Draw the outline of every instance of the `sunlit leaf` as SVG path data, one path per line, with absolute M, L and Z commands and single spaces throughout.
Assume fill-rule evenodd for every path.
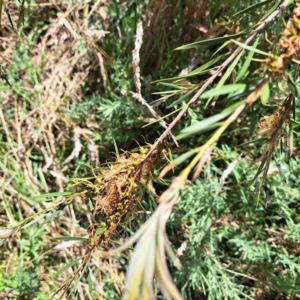
M 228 94 L 233 93 L 237 91 L 242 91 L 246 89 L 247 85 L 245 84 L 231 84 L 227 85 L 224 85 L 220 87 L 212 89 L 203 93 L 200 97 L 200 99 L 206 99 L 212 97 L 217 97 L 219 96 Z
M 60 269 L 55 273 L 54 277 L 56 277 L 60 274 L 64 272 L 76 264 L 85 257 L 83 256 L 81 256 L 77 258 L 66 265 Z
M 255 47 L 250 46 L 237 41 L 236 40 L 232 40 L 232 42 L 241 47 L 249 51 L 259 54 L 267 56 L 272 56 L 273 54 L 265 52 L 255 48 Z
M 245 77 L 246 73 L 248 70 L 251 63 L 251 59 L 253 58 L 254 52 L 255 51 L 250 51 L 248 57 L 246 58 L 244 63 L 242 67 L 238 73 L 235 80 L 235 83 L 237 83 L 242 79 Z M 253 48 L 256 48 L 260 39 L 258 36 L 253 45 Z
M 263 87 L 261 93 L 261 101 L 264 106 L 268 101 L 270 96 L 270 92 L 269 83 L 268 81 Z
M 235 68 L 237 64 L 240 60 L 241 57 L 243 53 L 243 51 L 242 51 L 231 64 L 227 69 L 224 75 L 222 76 L 217 85 L 215 88 L 215 89 L 219 89 L 223 88 L 223 86 L 226 81 L 229 77 Z M 210 96 L 208 102 L 207 100 L 206 106 L 209 104 L 214 97 L 219 96 L 217 95 L 215 96 Z M 232 89 L 234 89 L 233 85 L 227 85 L 227 89 L 229 89 L 229 86 L 231 86 Z M 236 91 L 237 90 L 234 90 L 232 91 L 227 93 L 229 94 Z M 226 88 L 225 89 L 226 91 Z
M 181 132 L 176 138 L 179 140 L 180 139 L 185 138 L 191 135 L 202 132 L 202 131 L 211 129 L 216 127 L 217 126 L 217 122 L 223 119 L 228 116 L 231 112 L 230 111 L 226 111 L 208 118 L 195 124 L 184 129 Z

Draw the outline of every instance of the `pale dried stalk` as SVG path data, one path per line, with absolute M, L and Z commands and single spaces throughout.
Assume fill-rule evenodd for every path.
M 134 81 L 136 89 L 136 93 L 132 93 L 134 98 L 147 107 L 150 113 L 155 119 L 159 119 L 161 118 L 157 112 L 153 109 L 153 107 L 148 104 L 146 100 L 142 97 L 141 92 L 140 71 L 140 55 L 139 55 L 143 40 L 143 24 L 141 20 L 140 20 L 137 27 L 135 46 L 135 48 L 132 52 L 133 57 L 132 61 L 134 76 Z M 179 147 L 175 137 L 173 135 L 170 130 L 169 130 L 167 134 L 169 135 L 177 147 Z M 167 123 L 163 120 L 159 121 L 159 122 L 161 126 L 167 129 L 168 127 Z

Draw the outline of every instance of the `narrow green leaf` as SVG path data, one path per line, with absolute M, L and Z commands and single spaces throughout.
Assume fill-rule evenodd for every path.
M 246 146 L 247 145 L 256 143 L 265 141 L 268 139 L 266 138 L 262 138 L 255 140 L 246 142 L 238 145 L 237 147 L 239 147 Z
M 176 138 L 179 140 L 186 138 L 192 135 L 203 133 L 210 131 L 221 126 L 223 124 L 220 122 L 216 122 L 214 123 L 213 123 L 204 128 L 198 130 L 192 133 L 180 133 Z
M 179 104 L 191 95 L 197 88 L 195 88 L 191 90 L 182 96 L 177 100 L 173 102 L 173 103 L 168 106 L 166 107 L 168 108 L 170 108 L 174 107 L 174 106 Z
M 15 29 L 13 23 L 8 9 L 6 5 L 5 4 L 4 9 L 6 14 L 9 20 L 10 24 L 13 29 Z
M 195 149 L 191 150 L 179 156 L 173 161 L 170 163 L 173 163 L 177 165 L 179 165 L 184 162 L 196 153 L 198 153 L 194 150 Z
M 281 2 L 281 0 L 280 0 L 278 1 L 277 1 L 265 15 L 261 18 L 259 22 L 256 23 L 259 24 L 262 22 L 271 14 L 276 10 Z
M 270 93 L 269 82 L 267 82 L 263 87 L 261 93 L 261 101 L 263 105 L 266 105 L 269 99 L 270 95 Z
M 261 173 L 264 167 L 268 167 L 267 159 L 269 162 L 270 158 L 269 156 L 268 158 L 268 152 L 267 152 L 262 160 L 259 168 L 256 173 L 254 177 L 251 181 L 249 185 L 250 187 L 252 184 L 257 178 Z
M 46 198 L 52 197 L 67 196 L 71 195 L 74 193 L 72 192 L 52 192 L 54 193 L 49 193 L 36 196 L 35 196 L 32 198 L 36 201 L 41 201 Z
M 166 81 L 171 81 L 183 79 L 189 77 L 190 77 L 204 73 L 214 69 L 218 67 L 210 68 L 212 66 L 217 62 L 224 58 L 225 57 L 229 55 L 227 54 L 223 54 L 209 61 L 198 68 L 192 71 L 185 75 L 179 77 L 167 78 L 151 82 L 154 83 L 158 83 Z
M 263 1 L 252 5 L 234 14 L 232 17 L 234 17 L 247 12 L 257 8 L 270 2 L 270 0 L 265 0 L 267 1 Z
M 178 89 L 178 90 L 182 90 L 186 88 L 183 87 L 172 83 L 167 83 L 161 82 L 160 85 L 162 85 Z
M 60 274 L 64 272 L 68 269 L 75 265 L 76 264 L 82 259 L 85 257 L 83 256 L 81 256 L 77 258 L 66 265 L 60 269 L 55 273 L 54 277 L 56 277 Z
M 23 226 L 20 228 L 24 229 L 31 226 L 36 223 L 43 218 L 47 216 L 47 213 L 44 213 L 36 217 L 31 221 L 27 223 Z
M 285 184 L 287 181 L 287 180 L 283 171 L 280 164 L 277 160 L 275 156 L 274 157 L 275 163 L 278 169 L 279 173 L 282 178 Z
M 183 77 L 189 77 L 201 74 L 205 71 L 209 71 L 207 69 L 211 66 L 212 66 L 217 62 L 221 60 L 221 59 L 225 57 L 225 55 L 221 55 L 213 59 L 196 69 L 192 71 Z M 208 69 L 211 70 L 213 69 Z
M 279 130 L 282 130 L 282 126 L 285 120 L 283 119 L 282 118 L 280 122 L 272 134 L 267 140 L 267 141 L 271 141 L 277 134 Z
M 217 97 L 223 95 L 229 94 L 237 91 L 241 91 L 245 89 L 246 89 L 247 85 L 245 84 L 228 84 L 230 85 L 226 85 L 219 87 L 217 87 L 208 91 L 204 92 L 200 97 L 200 99 L 205 99 L 213 97 Z
M 213 57 L 223 49 L 228 46 L 231 42 L 230 40 L 228 41 L 227 41 L 220 46 L 213 54 L 212 57 Z M 228 54 L 230 54 L 229 52 Z
M 300 100 L 300 90 L 297 84 L 294 82 L 293 78 L 289 72 L 288 75 L 288 85 L 291 91 L 295 96 L 296 97 Z
M 291 157 L 292 153 L 292 150 L 294 145 L 293 140 L 294 142 L 294 136 L 293 131 L 290 125 L 289 140 L 289 146 L 290 150 L 289 153 L 290 151 L 289 156 L 287 152 L 286 154 L 286 158 L 288 159 L 290 154 Z
M 296 100 L 294 96 L 292 102 L 293 117 L 294 121 L 296 118 Z M 299 98 L 298 100 L 300 100 Z
M 176 50 L 184 50 L 201 47 L 204 46 L 209 46 L 217 44 L 223 43 L 232 39 L 233 39 L 246 35 L 246 33 L 244 32 L 240 32 L 242 33 L 231 35 L 225 36 L 207 40 L 195 42 L 193 43 L 184 45 L 175 49 Z
M 19 29 L 21 25 L 22 24 L 24 23 L 25 7 L 24 8 L 25 0 L 22 0 L 21 3 L 21 5 L 19 9 L 19 14 L 18 18 L 17 27 Z
M 41 227 L 50 222 L 60 213 L 60 210 L 57 210 L 55 211 L 50 215 L 47 216 L 44 221 L 40 226 Z
M 176 113 L 182 109 L 184 107 L 179 107 L 179 108 L 175 110 L 170 113 L 163 116 L 164 117 L 159 118 L 154 121 L 147 124 L 141 127 L 144 128 L 160 121 Z
M 235 40 L 232 40 L 232 42 L 241 47 L 249 51 L 251 51 L 255 53 L 267 56 L 272 56 L 272 54 L 265 52 L 248 45 L 242 43 Z
M 0 32 L 2 36 L 2 23 L 1 25 L 2 14 L 3 0 L 0 0 Z
M 154 95 L 166 95 L 174 93 L 177 93 L 181 91 L 180 89 L 176 89 L 178 90 L 174 90 L 164 91 L 151 93 Z
M 219 89 L 223 86 L 225 82 L 229 77 L 235 68 L 237 64 L 240 60 L 242 55 L 243 55 L 243 51 L 242 51 L 231 64 L 227 69 L 225 73 L 221 78 L 218 83 L 215 89 Z M 206 104 L 206 108 L 207 106 L 215 96 L 210 96 Z M 228 92 L 228 94 L 231 93 L 235 92 L 236 90 L 233 89 L 233 91 Z M 230 86 L 235 86 L 234 84 L 232 85 L 227 85 Z M 238 86 L 239 84 L 235 85 Z
M 237 83 L 242 79 L 244 79 L 245 75 L 248 70 L 249 67 L 251 63 L 251 59 L 253 58 L 254 52 L 255 51 L 250 51 L 250 52 L 247 58 L 246 58 L 244 63 L 242 67 L 238 73 L 236 79 L 235 78 L 235 83 Z M 257 38 L 254 43 L 253 48 L 256 48 L 258 44 L 260 37 L 257 37 Z
M 113 140 L 115 151 L 117 158 L 119 158 L 119 151 L 117 145 L 117 144 L 114 138 L 113 139 Z
M 229 111 L 224 111 L 218 114 L 201 121 L 197 123 L 182 130 L 180 134 L 176 137 L 178 140 L 200 132 L 204 130 L 207 130 L 211 128 L 216 126 L 216 122 L 217 122 L 223 119 L 228 116 L 231 112 L 231 111 L 227 110 Z
M 234 110 L 241 105 L 243 105 L 246 101 L 247 100 L 242 100 L 237 102 L 236 102 L 231 105 L 223 110 L 223 112 L 225 112 L 229 111 L 230 113 Z

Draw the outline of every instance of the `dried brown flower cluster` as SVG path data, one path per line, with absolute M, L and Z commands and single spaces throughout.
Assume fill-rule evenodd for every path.
M 152 177 L 152 171 L 159 160 L 160 156 L 158 151 L 154 152 L 148 160 L 144 162 L 143 166 L 139 175 L 137 175 L 137 171 L 143 161 L 145 154 L 142 150 L 141 153 L 127 153 L 120 155 L 115 163 L 111 164 L 109 169 L 106 171 L 97 175 L 95 184 L 88 186 L 91 188 L 90 195 L 92 198 L 94 205 L 93 215 L 99 215 L 106 220 L 99 224 L 96 221 L 90 228 L 90 235 L 93 243 L 108 243 L 110 238 L 116 231 L 117 227 L 127 213 L 131 211 L 141 198 L 140 186 L 148 184 Z
M 267 155 L 271 155 L 275 149 L 282 134 L 282 133 L 289 124 L 289 117 L 292 109 L 291 102 L 292 98 L 289 97 L 285 106 L 278 106 L 276 110 L 271 115 L 263 117 L 257 127 L 257 134 L 263 138 L 267 138 L 269 139 L 266 144 L 264 149 L 263 156 Z
M 293 10 L 292 14 L 283 33 L 283 38 L 280 39 L 277 45 L 279 49 L 285 50 L 285 58 L 290 58 L 295 56 L 299 56 L 300 52 L 300 34 L 299 36 L 300 30 L 300 1 L 297 1 L 296 6 Z
M 281 118 L 284 114 L 285 108 L 281 106 L 279 106 L 273 113 L 273 114 L 266 116 L 263 117 L 258 125 L 258 134 L 264 138 L 269 138 L 275 131 L 279 125 L 281 121 Z
M 284 31 L 282 37 L 277 44 L 277 48 L 283 52 L 278 56 L 272 56 L 267 62 L 269 65 L 269 71 L 275 75 L 281 75 L 285 73 L 285 67 L 293 60 L 298 60 L 300 56 L 300 1 L 297 1 L 296 6 L 293 11 Z

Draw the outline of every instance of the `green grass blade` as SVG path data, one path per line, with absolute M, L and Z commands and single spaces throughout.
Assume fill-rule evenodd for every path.
M 242 67 L 238 73 L 236 79 L 235 78 L 235 83 L 237 83 L 241 80 L 244 79 L 246 73 L 249 68 L 251 61 L 252 57 L 253 59 L 254 51 L 250 51 L 249 56 L 246 58 L 244 63 Z M 260 39 L 258 36 L 254 43 L 253 48 L 256 48 Z
M 274 155 L 274 160 L 277 167 L 280 175 L 282 178 L 285 184 L 287 181 L 287 180 L 283 171 L 280 164 L 277 160 L 275 156 Z
M 270 157 L 268 157 L 268 151 L 262 160 L 258 170 L 257 171 L 254 177 L 251 181 L 249 185 L 250 186 L 251 186 L 253 182 L 254 182 L 261 173 L 263 169 L 266 165 L 267 168 L 268 163 L 267 165 L 267 160 L 270 160 Z
M 243 55 L 243 51 L 241 51 L 234 61 L 231 64 L 227 69 L 225 73 L 221 78 L 218 83 L 216 87 L 216 89 L 220 89 L 221 88 L 232 73 L 235 68 L 237 64 L 240 60 L 242 55 Z M 207 106 L 215 96 L 210 96 L 206 104 L 206 108 Z M 228 94 L 235 92 L 234 88 L 235 84 L 231 85 L 226 86 L 229 88 L 228 86 L 232 86 L 232 87 L 233 90 L 228 92 Z M 239 84 L 236 85 L 237 91 L 238 89 L 239 91 L 238 86 Z
M 223 119 L 228 116 L 231 112 L 231 111 L 227 110 L 229 111 L 224 111 L 218 114 L 208 118 L 195 124 L 184 129 L 181 132 L 177 137 L 177 139 L 182 139 L 194 134 L 202 132 L 204 129 L 205 131 L 213 128 L 217 126 L 217 122 Z
M 80 237 L 65 236 L 61 237 L 55 237 L 51 238 L 51 240 L 56 241 L 56 240 L 69 241 L 85 241 L 89 240 L 89 238 L 81 237 Z
M 210 90 L 203 93 L 200 97 L 200 99 L 205 99 L 215 97 L 232 93 L 239 91 L 245 90 L 247 87 L 247 85 L 245 84 L 230 84 L 228 85 L 218 86 Z
M 77 258 L 66 265 L 60 269 L 55 273 L 54 277 L 56 277 L 67 270 L 68 269 L 76 264 L 82 259 L 85 257 L 83 256 L 81 256 Z
M 24 4 L 25 4 L 25 0 L 22 0 L 21 5 L 19 9 L 19 15 L 17 25 L 18 30 L 20 27 L 24 22 L 25 9 Z
M 2 36 L 2 22 L 1 24 L 2 14 L 3 0 L 0 0 L 0 32 Z
M 237 147 L 247 146 L 245 145 L 247 145 L 256 143 L 265 141 L 269 140 L 266 138 L 261 138 L 259 139 L 243 143 L 238 145 Z
M 241 47 L 249 51 L 259 54 L 267 56 L 272 56 L 272 54 L 265 52 L 255 48 L 255 47 L 250 46 L 243 43 L 239 42 L 235 40 L 232 40 L 232 42 L 239 46 L 240 47 Z
M 240 32 L 242 33 L 231 35 L 229 35 L 224 37 L 220 37 L 212 39 L 206 40 L 184 45 L 177 48 L 174 50 L 184 50 L 201 47 L 205 46 L 209 46 L 223 43 L 230 40 L 246 35 L 246 33 L 244 32 Z
M 174 106 L 179 104 L 191 95 L 197 88 L 195 88 L 189 91 L 178 99 L 168 106 L 167 107 L 167 108 L 171 108 L 174 107 Z
M 248 12 L 257 8 L 266 4 L 270 2 L 269 0 L 265 0 L 267 1 L 263 1 L 252 5 L 238 12 L 231 16 L 234 17 L 244 13 Z
M 184 162 L 188 159 L 193 155 L 197 153 L 194 149 L 192 150 L 191 150 L 179 156 L 174 160 L 170 163 L 172 164 L 175 163 L 173 164 L 179 165 Z
M 275 11 L 281 2 L 281 0 L 279 1 L 277 1 L 271 8 L 260 20 L 257 24 L 261 23 L 266 18 Z

